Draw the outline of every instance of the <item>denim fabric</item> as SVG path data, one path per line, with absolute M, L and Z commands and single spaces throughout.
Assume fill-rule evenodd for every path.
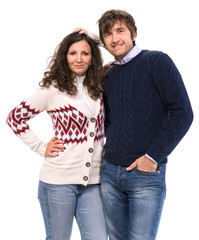
M 59 185 L 47 184 L 40 181 L 39 186 L 38 196 L 40 203 L 43 215 L 46 231 L 46 240 L 69 240 L 71 236 L 73 221 L 75 215 L 81 235 L 82 240 L 107 240 L 107 232 L 103 209 L 101 199 L 101 192 L 100 185 L 90 185 L 86 186 L 80 185 Z
M 101 185 L 103 202 L 110 240 L 152 240 L 156 239 L 160 219 L 166 192 L 165 176 L 166 166 L 165 164 L 158 166 L 157 172 L 151 173 L 142 172 L 136 168 L 129 172 L 123 167 L 113 165 L 104 160 L 103 159 L 101 174 Z

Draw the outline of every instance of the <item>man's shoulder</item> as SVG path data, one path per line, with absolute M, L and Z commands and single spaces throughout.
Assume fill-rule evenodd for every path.
M 155 50 L 143 50 L 142 53 L 143 51 L 143 56 L 150 57 L 156 57 L 165 55 L 165 53 L 161 51 Z
M 162 51 L 154 50 L 143 50 L 143 54 L 142 57 L 148 60 L 149 63 L 156 62 L 160 64 L 168 60 L 170 60 L 170 59 L 168 55 Z
M 105 65 L 104 66 L 105 69 L 107 70 L 117 64 L 116 63 L 115 61 L 112 61 L 110 62 Z

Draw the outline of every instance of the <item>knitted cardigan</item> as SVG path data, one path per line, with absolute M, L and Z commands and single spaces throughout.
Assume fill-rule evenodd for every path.
M 152 158 L 158 163 L 167 163 L 167 157 L 174 149 L 188 130 L 193 120 L 193 114 L 190 102 L 183 82 L 180 74 L 170 57 L 162 52 L 144 50 L 134 58 L 125 64 L 121 65 L 113 65 L 109 67 L 108 74 L 106 81 L 106 88 L 104 102 L 105 106 L 106 118 L 105 122 L 106 136 L 105 153 L 104 158 L 111 163 L 117 165 L 126 167 L 133 163 L 136 159 L 146 154 Z
M 101 156 L 103 147 L 104 133 L 104 110 L 102 98 L 95 101 L 90 98 L 85 87 L 82 87 L 82 92 L 76 96 L 72 96 L 60 91 L 52 85 L 50 88 L 39 88 L 32 97 L 21 102 L 22 103 L 13 109 L 8 116 L 7 121 L 8 124 L 17 136 L 33 150 L 42 156 L 44 156 L 47 143 L 43 141 L 32 131 L 27 123 L 28 120 L 34 117 L 43 111 L 48 113 L 52 120 L 54 131 L 54 138 L 65 141 L 65 150 L 56 157 L 45 157 L 40 173 L 40 180 L 46 183 L 55 184 L 81 184 L 85 185 L 90 184 L 96 184 L 100 182 L 100 178 Z M 82 93 L 84 96 L 82 99 Z

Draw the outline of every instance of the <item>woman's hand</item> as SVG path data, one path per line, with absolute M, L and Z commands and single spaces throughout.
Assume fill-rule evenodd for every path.
M 79 34 L 83 34 L 88 35 L 88 30 L 81 28 L 77 27 L 72 31 L 75 32 L 79 32 Z
M 45 155 L 43 156 L 48 157 L 57 157 L 59 154 L 58 153 L 63 151 L 65 149 L 64 145 L 64 141 L 62 140 L 58 140 L 53 137 L 48 143 L 46 148 Z

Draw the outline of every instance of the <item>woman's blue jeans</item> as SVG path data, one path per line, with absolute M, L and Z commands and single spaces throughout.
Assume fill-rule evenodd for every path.
M 38 196 L 40 203 L 43 215 L 45 225 L 46 233 L 46 240 L 69 240 L 71 236 L 73 221 L 75 215 L 81 235 L 82 240 L 107 240 L 107 230 L 104 215 L 101 198 L 101 192 L 100 185 L 90 185 L 86 186 L 80 185 L 59 185 L 47 184 L 40 181 L 39 186 Z
M 166 165 L 164 164 L 158 166 L 157 172 L 151 173 L 142 172 L 136 168 L 129 172 L 123 167 L 113 165 L 104 160 L 103 159 L 101 174 L 101 185 L 103 202 L 110 240 L 152 240 L 156 239 L 157 232 L 162 210 L 166 192 L 165 175 Z

